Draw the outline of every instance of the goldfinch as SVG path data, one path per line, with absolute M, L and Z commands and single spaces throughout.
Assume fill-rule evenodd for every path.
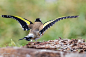
M 60 17 L 54 20 L 49 20 L 51 21 L 46 22 L 43 24 L 40 19 L 41 18 L 37 18 L 33 24 L 31 21 L 30 21 L 24 18 L 18 16 L 8 15 L 2 15 L 2 17 L 7 18 L 12 18 L 18 21 L 22 27 L 24 31 L 26 31 L 30 30 L 29 34 L 23 38 L 18 40 L 23 40 L 24 39 L 28 41 L 32 40 L 36 40 L 35 41 L 41 37 L 42 35 L 43 37 L 44 32 L 49 28 L 52 26 L 54 26 L 52 25 L 59 21 L 64 19 L 73 18 L 77 18 L 79 16 L 72 16 Z

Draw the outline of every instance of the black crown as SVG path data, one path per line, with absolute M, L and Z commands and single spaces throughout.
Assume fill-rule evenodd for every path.
M 40 18 L 36 18 L 35 22 L 41 22 Z

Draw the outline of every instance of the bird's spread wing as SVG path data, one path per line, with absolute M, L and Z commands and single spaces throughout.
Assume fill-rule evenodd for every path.
M 12 18 L 18 21 L 22 27 L 24 31 L 27 30 L 28 32 L 29 28 L 28 25 L 33 24 L 32 22 L 24 18 L 18 16 L 6 15 L 2 15 L 2 17 L 7 18 Z
M 44 23 L 43 28 L 44 29 L 40 30 L 40 34 L 44 33 L 46 30 L 52 26 L 54 26 L 52 25 L 59 21 L 64 19 L 73 18 L 77 18 L 79 16 L 67 16 L 65 17 L 61 17 L 54 20 L 50 20 L 50 21 Z

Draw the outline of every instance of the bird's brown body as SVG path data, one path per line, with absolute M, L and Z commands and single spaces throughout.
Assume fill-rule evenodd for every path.
M 51 21 L 46 22 L 43 24 L 40 19 L 41 18 L 37 18 L 33 24 L 31 21 L 30 21 L 24 18 L 22 18 L 18 16 L 6 15 L 2 15 L 2 17 L 7 18 L 12 18 L 18 21 L 22 27 L 24 31 L 27 30 L 27 31 L 30 30 L 29 34 L 23 38 L 18 40 L 23 40 L 24 39 L 28 41 L 32 40 L 36 40 L 42 36 L 43 36 L 44 32 L 49 28 L 52 26 L 54 26 L 52 25 L 59 21 L 64 19 L 73 18 L 77 18 L 79 16 L 71 16 L 61 17 L 54 20 L 49 20 Z
M 43 23 L 39 22 L 35 22 L 35 23 L 27 26 L 31 29 L 28 35 L 31 34 L 35 35 L 33 36 L 35 37 L 31 39 L 33 40 L 36 40 L 40 38 L 40 37 L 44 34 L 40 35 L 39 31 L 43 29 Z

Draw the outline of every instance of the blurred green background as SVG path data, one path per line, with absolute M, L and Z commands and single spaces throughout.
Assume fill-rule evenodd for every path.
M 33 23 L 36 18 L 41 18 L 41 21 L 44 23 L 49 20 L 51 20 L 59 17 L 64 16 L 79 15 L 79 17 L 77 18 L 62 20 L 58 22 L 53 26 L 45 32 L 45 34 L 37 41 L 42 41 L 53 40 L 58 39 L 60 37 L 64 39 L 66 39 L 81 38 L 86 39 L 86 0 L 0 0 L 0 15 L 14 15 L 26 18 L 27 19 L 32 21 Z M 16 21 L 10 18 L 9 19 L 0 17 L 0 46 L 5 46 L 3 45 L 7 46 L 11 41 L 11 39 L 15 42 L 17 46 L 20 45 L 24 45 L 28 43 L 28 41 L 24 40 L 18 41 L 18 39 L 22 38 L 28 34 L 30 32 L 28 31 L 23 31 L 19 23 Z

